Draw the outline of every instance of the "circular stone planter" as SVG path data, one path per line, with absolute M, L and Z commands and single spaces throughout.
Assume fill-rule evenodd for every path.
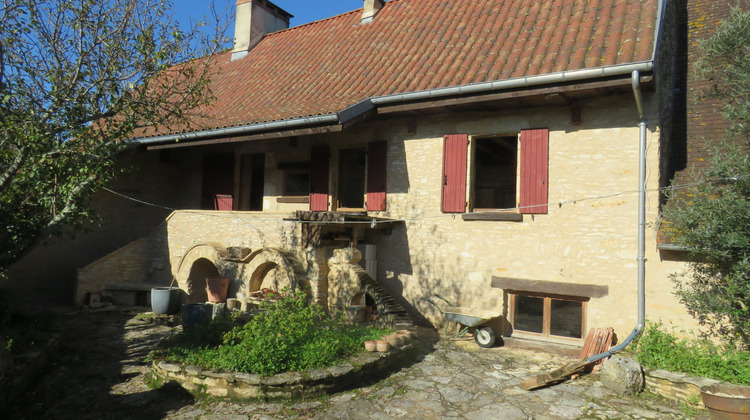
M 717 420 L 721 420 L 746 419 L 750 418 L 750 387 L 746 386 L 734 385 L 723 383 L 707 386 L 701 388 L 701 396 L 704 404 L 709 411 L 712 419 Z
M 174 364 L 157 360 L 152 363 L 151 371 L 157 383 L 177 382 L 197 398 L 206 396 L 244 400 L 269 400 L 280 399 L 289 400 L 314 398 L 361 386 L 363 382 L 369 381 L 386 372 L 416 360 L 418 346 L 414 343 L 385 353 L 373 353 L 364 351 L 348 359 L 344 362 L 330 367 L 301 372 L 286 372 L 267 377 L 253 374 L 229 372 L 212 372 L 194 366 Z

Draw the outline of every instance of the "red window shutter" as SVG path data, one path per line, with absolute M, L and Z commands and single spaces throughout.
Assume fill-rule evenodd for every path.
M 367 201 L 366 205 L 368 211 L 384 211 L 386 208 L 386 188 L 387 154 L 387 141 L 375 141 L 368 144 L 367 159 Z
M 329 152 L 327 146 L 314 146 L 311 151 L 310 195 L 309 197 L 310 211 L 328 211 L 329 181 Z
M 521 153 L 520 172 L 520 213 L 529 214 L 548 214 L 548 209 L 546 205 L 548 201 L 548 159 L 549 129 L 536 129 L 522 130 L 520 140 Z
M 441 208 L 443 212 L 456 212 L 461 213 L 465 211 L 466 205 L 466 182 L 468 139 L 468 134 L 454 134 L 444 136 L 443 168 Z

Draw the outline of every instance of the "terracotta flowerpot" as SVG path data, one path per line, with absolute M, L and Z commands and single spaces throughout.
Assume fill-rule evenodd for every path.
M 227 293 L 230 279 L 222 277 L 217 277 L 213 278 L 206 278 L 207 289 L 206 287 L 207 293 L 208 301 L 214 303 L 221 303 L 226 301 Z
M 392 347 L 399 347 L 404 344 L 403 343 L 403 338 L 400 336 L 396 334 L 390 334 L 383 337 L 383 340 L 387 341 L 391 346 Z
M 367 352 L 373 352 L 377 350 L 377 345 L 376 341 L 365 341 L 364 345 Z
M 408 330 L 398 330 L 397 333 L 402 335 L 407 336 L 410 338 L 414 337 L 413 336 L 412 332 Z
M 410 343 L 411 341 L 411 334 L 407 332 L 408 333 L 397 333 L 399 337 L 401 337 L 403 345 L 406 345 Z
M 720 383 L 715 385 L 707 386 L 701 388 L 701 396 L 704 404 L 709 411 L 711 418 L 715 420 L 723 420 L 746 419 L 750 418 L 750 387 Z
M 376 347 L 378 352 L 387 352 L 389 351 L 391 346 L 390 345 L 387 341 L 381 340 L 377 340 L 376 343 Z

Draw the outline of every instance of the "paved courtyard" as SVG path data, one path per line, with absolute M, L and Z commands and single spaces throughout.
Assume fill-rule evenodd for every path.
M 148 387 L 148 366 L 143 360 L 153 346 L 170 331 L 169 327 L 153 324 L 139 318 L 136 311 L 127 308 L 76 313 L 67 317 L 68 330 L 58 362 L 51 366 L 37 385 L 21 396 L 5 419 L 163 419 L 275 419 L 298 418 L 327 419 L 568 419 L 588 418 L 609 419 L 668 419 L 707 418 L 706 411 L 694 413 L 682 409 L 679 405 L 647 393 L 636 397 L 620 397 L 602 386 L 594 374 L 548 388 L 529 392 L 521 390 L 518 383 L 538 373 L 555 369 L 570 361 L 569 357 L 516 347 L 480 348 L 470 340 L 438 340 L 435 331 L 422 330 L 420 360 L 369 384 L 319 400 L 288 402 L 243 402 L 219 400 L 196 400 L 178 386 L 167 386 L 154 391 Z

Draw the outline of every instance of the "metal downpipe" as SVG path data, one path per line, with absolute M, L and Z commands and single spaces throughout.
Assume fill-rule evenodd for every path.
M 620 344 L 605 352 L 586 358 L 587 362 L 592 362 L 612 355 L 622 350 L 628 345 L 643 331 L 645 324 L 645 243 L 646 195 L 646 148 L 648 123 L 645 116 L 640 88 L 640 75 L 637 70 L 632 72 L 632 86 L 640 118 L 639 127 L 639 170 L 638 193 L 638 230 L 637 257 L 638 315 L 637 325 L 627 338 Z

